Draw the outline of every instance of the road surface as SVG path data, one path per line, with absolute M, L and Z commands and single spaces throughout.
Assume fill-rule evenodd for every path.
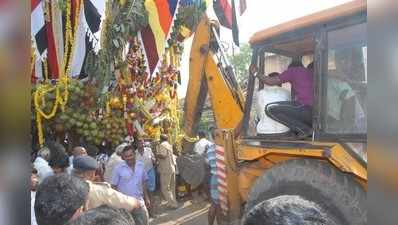
M 180 202 L 180 207 L 175 210 L 168 210 L 163 204 L 159 204 L 159 199 L 154 203 L 159 207 L 156 207 L 157 218 L 153 219 L 150 219 L 150 225 L 207 225 L 207 214 L 209 206 L 209 203 L 203 200 L 192 202 L 192 200 L 188 200 Z

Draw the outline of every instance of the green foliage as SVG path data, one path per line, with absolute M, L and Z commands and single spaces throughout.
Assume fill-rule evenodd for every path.
M 241 44 L 240 50 L 239 53 L 235 53 L 234 55 L 228 55 L 228 58 L 230 62 L 234 68 L 235 74 L 239 83 L 241 83 L 247 81 L 248 77 L 248 69 L 250 65 L 252 53 L 252 48 L 251 50 L 250 45 L 245 43 L 246 44 Z
M 206 117 L 202 117 L 197 126 L 198 126 L 198 131 L 201 130 L 205 131 L 209 131 L 211 127 L 216 127 L 216 126 L 215 122 L 213 118 Z
M 89 58 L 88 74 L 92 75 L 93 73 L 96 78 L 98 92 L 102 92 L 104 87 L 108 87 L 111 81 L 115 79 L 114 75 L 115 69 L 126 67 L 126 63 L 123 59 L 123 51 L 125 47 L 131 39 L 132 37 L 136 36 L 137 32 L 148 24 L 148 15 L 144 5 L 144 0 L 127 0 L 124 6 L 122 6 L 119 1 L 115 0 L 106 2 L 106 18 L 102 27 L 101 42 L 101 49 L 96 56 Z M 103 106 L 105 100 L 104 95 L 101 95 L 100 106 Z
M 183 26 L 187 28 L 192 31 L 194 31 L 199 23 L 202 17 L 205 13 L 207 7 L 205 2 L 203 2 L 199 5 L 195 4 L 184 6 L 180 5 L 174 21 L 174 25 L 172 30 L 170 34 L 170 38 L 168 41 L 169 46 L 173 45 L 177 45 L 181 52 L 183 51 L 182 43 L 179 42 L 182 40 L 178 40 L 180 29 Z

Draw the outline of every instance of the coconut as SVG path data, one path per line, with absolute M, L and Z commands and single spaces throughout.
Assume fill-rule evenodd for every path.
M 68 116 L 64 113 L 62 113 L 59 118 L 63 121 L 66 121 L 68 118 Z
M 76 120 L 72 118 L 71 117 L 70 121 L 69 121 L 72 126 L 75 125 L 76 125 Z
M 105 134 L 100 132 L 98 135 L 99 138 L 102 139 L 105 137 Z
M 97 130 L 92 130 L 91 132 L 92 136 L 97 136 L 98 132 Z
M 92 122 L 91 122 L 89 126 L 91 129 L 96 129 L 97 127 L 96 123 Z

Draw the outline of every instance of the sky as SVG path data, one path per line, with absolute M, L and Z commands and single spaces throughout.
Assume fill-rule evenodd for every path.
M 291 20 L 297 18 L 325 9 L 351 1 L 352 0 L 247 0 L 247 8 L 243 15 L 237 18 L 239 27 L 239 38 L 241 43 L 247 43 L 251 36 L 257 31 L 277 25 Z M 189 63 L 190 47 L 192 43 L 192 37 L 184 42 L 184 50 L 182 58 L 181 66 L 182 84 L 177 88 L 178 98 L 184 98 L 186 93 L 187 85 L 189 77 Z M 221 28 L 220 39 L 224 42 L 228 43 L 227 46 L 231 48 L 232 38 L 232 34 L 229 29 Z M 93 0 L 93 2 L 97 7 L 100 13 L 104 16 L 105 0 Z M 208 16 L 212 19 L 216 19 L 212 6 L 209 6 L 207 12 Z M 225 49 L 230 52 L 232 49 Z

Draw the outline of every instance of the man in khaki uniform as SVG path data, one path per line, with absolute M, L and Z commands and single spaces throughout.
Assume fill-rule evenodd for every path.
M 93 158 L 89 156 L 79 156 L 74 158 L 73 163 L 74 168 L 72 174 L 83 179 L 89 184 L 89 192 L 87 201 L 86 205 L 86 209 L 96 208 L 97 207 L 104 204 L 117 208 L 123 208 L 131 212 L 133 210 L 139 207 L 139 202 L 133 197 L 128 196 L 121 193 L 113 189 L 109 183 L 103 182 L 93 182 L 95 176 L 95 172 L 98 167 L 97 161 Z
M 164 197 L 167 201 L 167 206 L 170 208 L 176 209 L 178 206 L 176 199 L 175 192 L 175 182 L 176 184 L 175 169 L 176 163 L 173 156 L 173 152 L 172 145 L 168 141 L 167 135 L 162 134 L 160 138 L 160 144 L 158 147 L 157 156 L 159 160 L 158 170 L 160 174 L 160 181 L 161 191 Z

